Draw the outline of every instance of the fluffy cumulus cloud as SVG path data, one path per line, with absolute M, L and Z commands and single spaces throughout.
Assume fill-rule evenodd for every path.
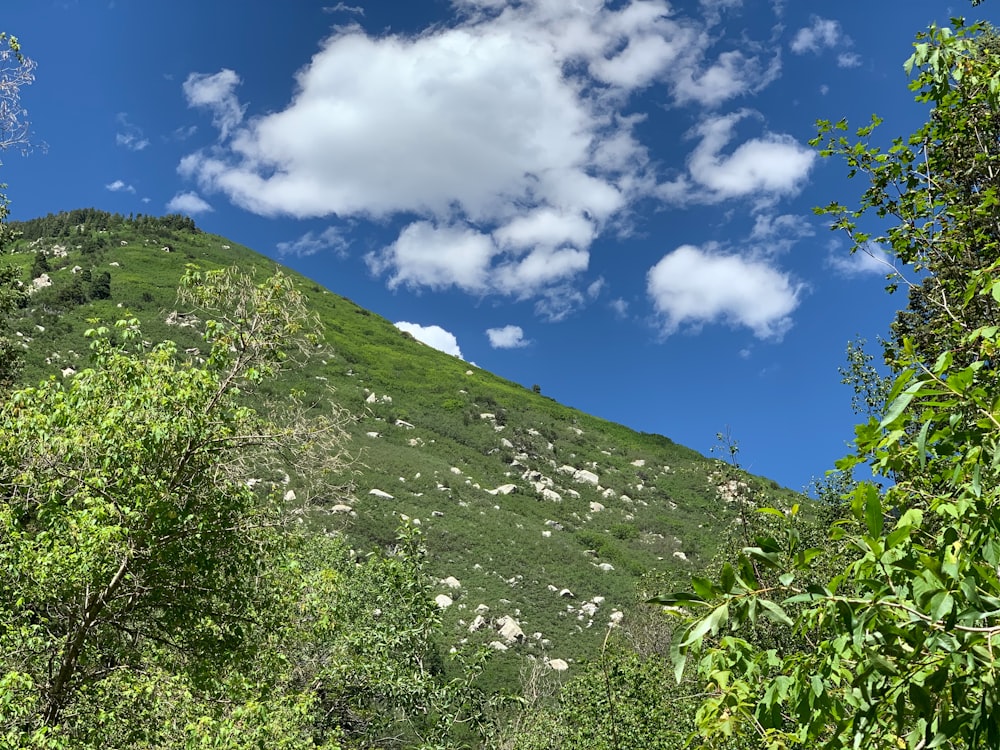
M 213 211 L 212 206 L 208 203 L 195 192 L 182 192 L 177 194 L 167 203 L 166 207 L 168 211 L 190 215 L 195 215 Z
M 684 327 L 695 330 L 706 324 L 719 322 L 748 328 L 760 339 L 780 339 L 791 325 L 791 314 L 798 306 L 802 287 L 768 261 L 724 253 L 715 249 L 684 245 L 669 253 L 650 269 L 647 276 L 647 292 L 661 321 L 663 333 L 669 335 Z
M 442 352 L 464 359 L 456 338 L 452 333 L 437 325 L 423 326 L 419 324 L 403 321 L 393 324 L 399 329 L 411 335 L 417 340 Z
M 688 158 L 686 173 L 659 186 L 659 193 L 666 200 L 677 203 L 716 203 L 731 199 L 751 197 L 758 203 L 766 205 L 781 197 L 797 193 L 804 183 L 815 162 L 815 152 L 790 136 L 766 132 L 761 136 L 744 141 L 733 149 L 725 151 L 736 135 L 736 127 L 742 120 L 755 115 L 746 109 L 730 114 L 705 118 L 690 134 L 701 139 Z
M 495 294 L 536 299 L 539 312 L 556 319 L 581 302 L 594 241 L 638 201 L 657 194 L 655 167 L 635 131 L 643 117 L 631 110 L 637 92 L 653 86 L 676 106 L 714 107 L 761 89 L 778 74 L 778 58 L 758 44 L 720 42 L 706 18 L 735 2 L 708 2 L 704 17 L 682 17 L 664 0 L 552 2 L 548 0 L 454 0 L 459 20 L 412 35 L 368 33 L 357 25 L 336 28 L 297 75 L 295 92 L 285 109 L 246 119 L 237 95 L 240 77 L 232 70 L 188 76 L 183 89 L 190 106 L 209 110 L 221 137 L 216 147 L 183 158 L 179 170 L 205 193 L 219 192 L 244 209 L 266 216 L 408 218 L 395 240 L 365 256 L 370 269 L 393 287 L 457 288 L 476 295 Z M 715 201 L 764 191 L 775 196 L 791 192 L 809 169 L 795 142 L 769 133 L 720 155 L 734 135 L 723 123 L 696 148 L 689 180 L 693 189 Z
M 486 334 L 489 340 L 491 347 L 495 349 L 505 349 L 520 348 L 526 346 L 530 343 L 524 336 L 524 331 L 520 326 L 512 325 L 507 325 L 502 327 L 486 329 Z

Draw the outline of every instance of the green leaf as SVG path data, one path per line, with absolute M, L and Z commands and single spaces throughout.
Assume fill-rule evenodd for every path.
M 899 396 L 894 399 L 880 423 L 880 426 L 884 428 L 894 423 L 899 416 L 903 413 L 912 400 L 921 389 L 925 387 L 925 382 L 918 380 L 907 387 Z
M 790 627 L 794 626 L 794 623 L 781 606 L 774 602 L 766 599 L 759 599 L 760 604 L 763 608 L 767 616 L 773 621 Z

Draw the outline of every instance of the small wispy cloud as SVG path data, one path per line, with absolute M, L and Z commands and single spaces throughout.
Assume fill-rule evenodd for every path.
M 828 266 L 837 273 L 848 278 L 869 275 L 878 275 L 885 276 L 897 272 L 890 255 L 882 248 L 874 242 L 870 242 L 850 253 L 844 252 L 839 242 L 834 241 L 831 245 L 827 261 Z
M 150 145 L 150 141 L 144 137 L 143 130 L 131 122 L 126 112 L 121 112 L 116 115 L 116 120 L 118 127 L 116 134 L 116 144 L 133 151 L 142 151 Z
M 122 180 L 119 179 L 105 185 L 105 187 L 108 191 L 115 192 L 124 192 L 135 193 L 135 187 L 126 183 Z
M 239 103 L 235 90 L 241 82 L 241 78 L 232 69 L 223 69 L 213 74 L 192 73 L 188 75 L 182 87 L 189 107 L 201 107 L 211 110 L 213 123 L 220 131 L 220 139 L 224 140 L 243 120 L 245 107 Z
M 344 255 L 350 244 L 339 228 L 329 227 L 320 233 L 316 233 L 311 231 L 307 232 L 295 240 L 276 243 L 280 255 L 293 255 L 301 257 L 312 255 L 328 249 L 339 255 Z
M 363 7 L 357 6 L 350 6 L 343 2 L 339 2 L 333 6 L 325 6 L 321 9 L 326 13 L 335 13 L 342 12 L 364 16 L 364 11 Z

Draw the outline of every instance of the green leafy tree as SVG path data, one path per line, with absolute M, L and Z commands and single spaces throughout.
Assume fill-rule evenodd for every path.
M 894 482 L 885 492 L 872 482 L 859 482 L 830 533 L 840 546 L 831 561 L 831 545 L 812 546 L 796 533 L 793 515 L 767 509 L 780 523 L 776 532 L 755 539 L 713 579 L 696 579 L 693 591 L 657 597 L 686 619 L 672 646 L 678 670 L 696 653 L 706 696 L 696 714 L 701 744 L 715 747 L 740 734 L 767 748 L 971 748 L 1000 746 L 1000 669 L 996 657 L 1000 627 L 1000 392 L 996 359 L 1000 335 L 996 313 L 1000 297 L 997 224 L 1000 108 L 1000 57 L 991 28 L 955 20 L 952 28 L 933 27 L 919 36 L 908 65 L 917 99 L 933 106 L 927 124 L 909 138 L 896 139 L 886 152 L 869 143 L 874 124 L 857 130 L 857 141 L 846 136 L 847 123 L 823 124 L 824 154 L 841 156 L 870 183 L 856 211 L 833 203 L 828 209 L 861 250 L 873 241 L 932 275 L 910 299 L 919 323 L 902 330 L 888 354 L 896 376 L 883 412 L 857 428 L 856 453 L 837 465 L 844 472 L 863 462 Z M 810 648 L 791 649 L 754 640 L 751 628 L 765 618 Z M 870 213 L 892 222 L 886 234 L 873 238 L 856 223 Z
M 10 148 L 28 148 L 28 125 L 20 100 L 20 89 L 33 81 L 34 62 L 23 56 L 16 38 L 0 31 L 0 151 Z M 7 330 L 8 317 L 23 303 L 26 293 L 17 270 L 14 266 L 2 260 L 12 239 L 12 233 L 6 222 L 9 211 L 9 202 L 3 190 L 7 186 L 0 184 L 0 389 L 8 387 L 12 383 L 18 368 L 20 359 L 20 349 Z
M 282 616 L 280 574 L 285 545 L 282 489 L 266 472 L 294 450 L 321 468 L 336 469 L 342 433 L 336 421 L 279 425 L 246 405 L 243 396 L 279 370 L 296 350 L 314 346 L 311 320 L 290 280 L 279 274 L 256 284 L 231 270 L 204 274 L 190 270 L 183 293 L 227 312 L 206 322 L 211 354 L 204 368 L 180 357 L 170 341 L 146 351 L 130 351 L 141 339 L 133 320 L 116 325 L 120 348 L 110 345 L 108 328 L 91 329 L 95 364 L 66 382 L 53 379 L 10 395 L 0 409 L 0 696 L 0 745 L 41 747 L 51 740 L 87 741 L 110 709 L 108 684 L 137 697 L 161 683 L 188 696 L 199 687 L 219 693 L 217 673 L 243 665 Z M 238 696 L 248 692 L 234 689 L 233 678 L 221 681 Z

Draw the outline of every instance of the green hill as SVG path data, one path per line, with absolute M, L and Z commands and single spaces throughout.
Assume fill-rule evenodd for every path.
M 718 463 L 659 435 L 639 433 L 581 412 L 420 343 L 383 318 L 289 270 L 324 328 L 330 353 L 286 374 L 270 395 L 279 397 L 296 388 L 308 404 L 329 396 L 353 415 L 351 452 L 357 459 L 344 479 L 345 496 L 331 497 L 299 517 L 318 532 L 344 533 L 358 552 L 391 545 L 402 518 L 422 527 L 430 564 L 451 604 L 445 609 L 446 631 L 455 642 L 490 643 L 503 652 L 492 664 L 499 679 L 514 680 L 523 655 L 564 660 L 571 664 L 596 654 L 608 626 L 633 607 L 643 575 L 691 574 L 710 560 L 735 517 L 730 490 Z M 25 351 L 24 383 L 48 377 L 69 377 L 89 360 L 84 332 L 97 319 L 108 321 L 134 314 L 149 342 L 171 339 L 188 351 L 198 347 L 197 323 L 176 301 L 176 286 L 187 263 L 209 269 L 232 265 L 263 275 L 273 271 L 276 262 L 221 237 L 201 232 L 185 217 L 124 217 L 87 209 L 19 223 L 14 259 L 34 293 L 14 324 Z M 500 635 L 502 617 L 514 618 L 524 638 Z M 769 481 L 749 479 L 771 495 L 793 495 Z

